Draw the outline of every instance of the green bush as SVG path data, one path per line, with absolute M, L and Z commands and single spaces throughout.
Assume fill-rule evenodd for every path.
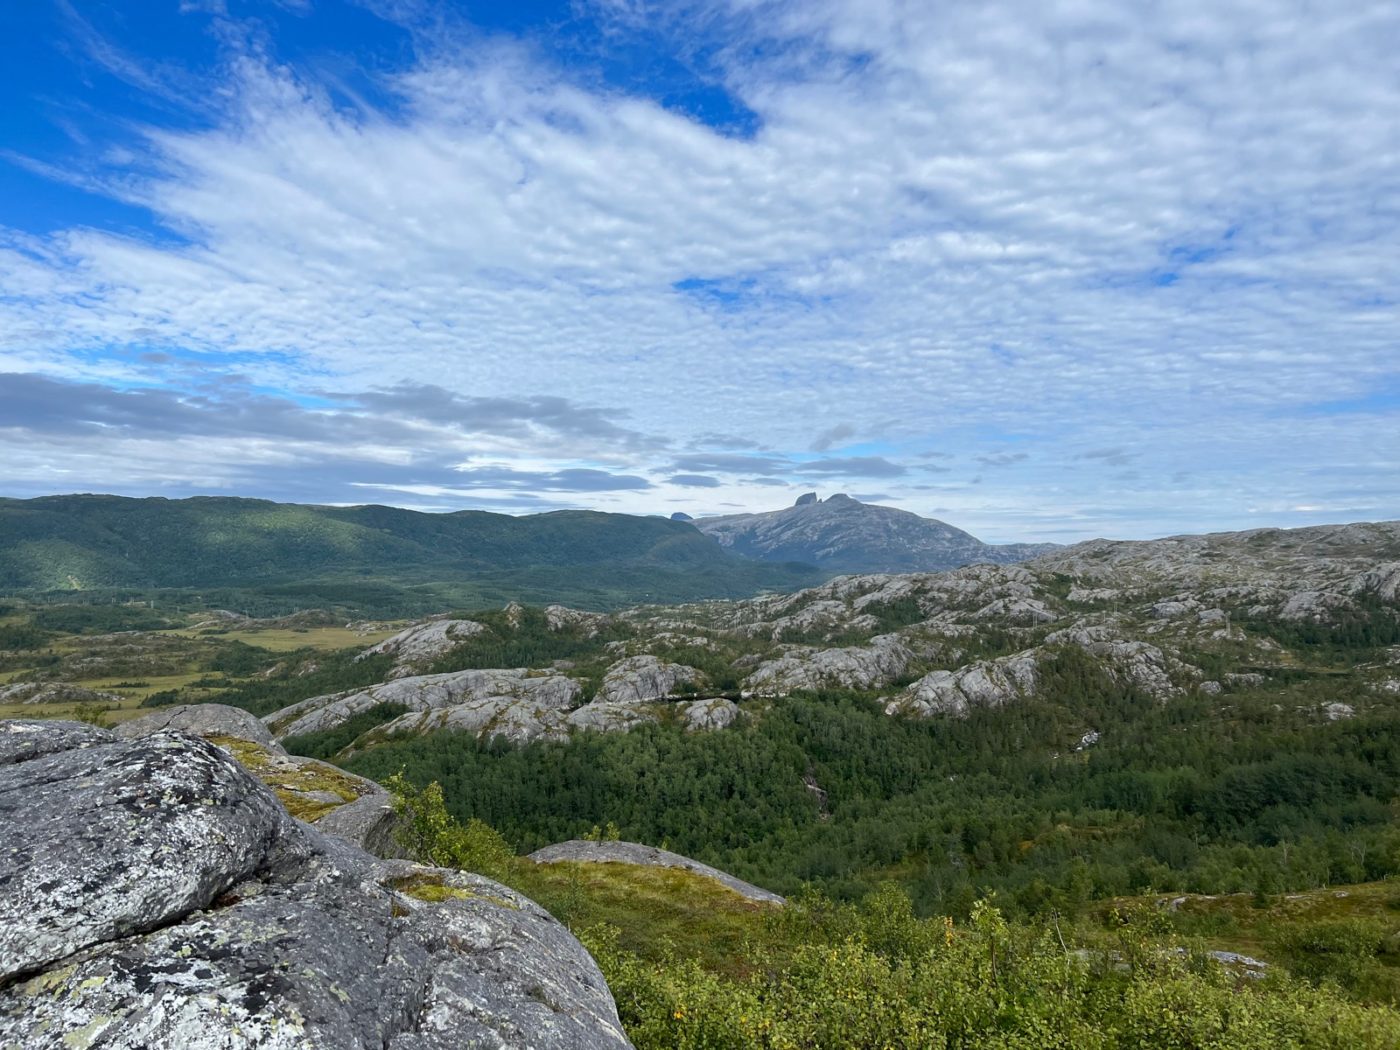
M 482 874 L 492 878 L 501 879 L 515 858 L 515 852 L 501 835 L 484 822 L 474 819 L 461 824 L 448 814 L 444 804 L 441 786 L 436 781 L 419 790 L 400 774 L 395 774 L 384 783 L 392 794 L 395 811 L 401 816 L 399 840 L 410 856 L 422 863 Z

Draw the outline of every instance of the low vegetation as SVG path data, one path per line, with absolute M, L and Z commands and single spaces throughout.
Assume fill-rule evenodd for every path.
M 892 883 L 882 884 L 857 902 L 839 903 L 810 890 L 784 906 L 759 905 L 691 872 L 616 864 L 535 864 L 503 854 L 504 839 L 479 826 L 473 835 L 489 838 L 496 877 L 544 904 L 573 927 L 602 967 L 630 1037 L 641 1050 L 683 1048 L 832 1048 L 1002 1047 L 1035 1050 L 1051 1046 L 1109 1048 L 1382 1048 L 1400 1042 L 1400 1011 L 1364 1001 L 1328 976 L 1280 967 L 1261 980 L 1207 956 L 1200 941 L 1176 937 L 1165 912 L 1140 902 L 1115 908 L 1106 926 L 1073 925 L 1055 912 L 1036 919 L 1010 920 L 992 898 L 975 901 L 965 921 L 946 916 L 919 918 L 907 893 Z M 462 856 L 462 828 L 448 815 L 436 784 L 419 791 L 397 777 L 392 786 L 415 823 L 410 839 L 425 860 Z

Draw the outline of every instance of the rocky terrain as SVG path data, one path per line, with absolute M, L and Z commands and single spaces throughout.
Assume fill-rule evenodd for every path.
M 0 1045 L 19 1047 L 231 1047 L 416 1048 L 477 1046 L 577 1048 L 629 1047 L 606 984 L 591 958 L 566 929 L 530 900 L 481 876 L 375 857 L 293 818 L 270 790 L 222 749 L 193 735 L 164 729 L 126 740 L 82 723 L 0 722 L 0 1025 Z
M 1032 558 L 1054 548 L 1055 544 L 985 544 L 969 534 L 943 522 L 893 508 L 866 504 L 842 493 L 821 500 L 811 492 L 800 498 L 794 506 L 771 512 L 707 517 L 692 521 L 695 527 L 735 553 L 764 561 L 808 563 L 835 573 L 921 572 L 945 570 L 976 562 L 1013 563 Z
M 306 699 L 266 718 L 278 738 L 330 731 L 374 710 L 384 714 L 349 750 L 397 736 L 447 729 L 519 742 L 562 738 L 575 731 L 620 731 L 657 721 L 679 721 L 693 730 L 715 731 L 795 692 L 840 689 L 876 696 L 892 716 L 955 716 L 1032 697 L 1066 651 L 1077 652 L 1149 702 L 1163 703 L 1191 691 L 1213 694 L 1258 687 L 1298 665 L 1291 647 L 1351 631 L 1394 632 L 1400 579 L 1400 525 L 1390 523 L 1288 531 L 1272 530 L 1135 543 L 1089 542 L 1012 565 L 978 564 L 939 573 L 853 575 L 792 594 L 668 607 L 640 607 L 609 616 L 550 607 L 543 619 L 541 649 L 567 638 L 574 656 L 513 668 L 472 668 L 426 675 L 404 674 L 400 664 L 382 685 Z M 433 637 L 435 660 L 469 664 L 486 627 L 438 619 L 395 638 Z M 1355 668 L 1356 696 L 1320 715 L 1337 719 L 1376 698 L 1400 694 L 1400 656 Z M 518 614 L 492 625 L 493 632 L 526 631 Z

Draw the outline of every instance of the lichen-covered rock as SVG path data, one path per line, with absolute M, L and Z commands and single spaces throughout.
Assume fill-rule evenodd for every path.
M 488 696 L 449 707 L 405 714 L 374 730 L 375 735 L 387 737 L 410 735 L 421 735 L 440 730 L 470 733 L 482 739 L 501 737 L 513 743 L 524 743 L 539 739 L 562 739 L 567 736 L 566 712 L 557 707 L 507 696 Z
M 250 778 L 228 754 L 202 739 L 163 732 L 139 742 L 114 742 L 48 754 L 0 768 L 0 979 L 31 971 L 88 947 L 160 925 L 211 903 L 221 892 L 266 866 L 279 841 L 296 841 L 291 818 L 263 786 Z
M 1353 593 L 1370 593 L 1386 602 L 1400 602 L 1400 562 L 1389 562 L 1377 566 L 1358 575 L 1353 579 L 1351 589 Z
M 602 703 L 644 703 L 673 698 L 685 687 L 689 689 L 703 686 L 705 679 L 702 673 L 690 666 L 668 662 L 651 654 L 625 658 L 613 664 L 605 674 L 595 700 Z
M 86 723 L 51 720 L 0 720 L 0 768 L 53 753 L 78 749 L 111 742 L 115 738 L 110 731 Z
M 279 752 L 283 750 L 261 719 L 246 710 L 220 704 L 191 704 L 158 709 L 154 712 L 120 724 L 113 731 L 119 738 L 132 740 L 168 729 L 181 731 L 204 737 L 230 737 L 249 741 Z
M 825 688 L 870 689 L 882 687 L 905 675 L 914 656 L 909 649 L 896 635 L 882 635 L 871 639 L 868 645 L 819 650 L 805 649 L 793 650 L 775 659 L 760 664 L 743 682 L 746 695 L 781 696 L 799 690 L 815 690 Z
M 682 706 L 682 717 L 688 731 L 711 731 L 723 729 L 734 723 L 739 717 L 741 712 L 739 706 L 730 700 L 721 697 L 694 701 Z
M 552 631 L 577 630 L 586 638 L 595 637 L 601 630 L 612 622 L 612 618 L 606 614 L 574 609 L 556 604 L 545 607 L 546 626 Z
M 582 688 L 574 679 L 561 675 L 540 673 L 519 668 L 471 670 L 403 678 L 362 689 L 310 698 L 267 716 L 264 720 L 279 739 L 334 728 L 355 715 L 381 704 L 401 705 L 411 713 L 454 707 L 482 699 L 506 697 L 528 701 L 538 706 L 562 710 L 574 706 L 582 695 Z
M 0 897 L 0 1047 L 225 1050 L 242 1047 L 335 1050 L 445 1050 L 475 1046 L 512 1050 L 623 1050 L 629 1046 L 598 968 L 565 928 L 532 902 L 483 877 L 381 860 L 290 819 L 266 788 L 208 741 L 164 732 L 132 742 L 112 741 L 31 759 L 0 770 L 0 824 L 5 832 Z M 44 856 L 18 863 L 41 842 Z
M 643 844 L 620 841 L 571 840 L 542 848 L 526 858 L 538 864 L 565 862 L 616 863 L 683 869 L 714 880 L 729 889 L 751 900 L 779 904 L 785 903 L 784 897 L 748 883 L 720 870 L 678 854 Z
M 656 722 L 658 717 L 650 708 L 627 703 L 599 702 L 595 701 L 568 713 L 566 722 L 573 729 L 601 732 L 625 732 L 644 724 Z
M 451 650 L 460 643 L 484 632 L 486 627 L 477 621 L 458 619 L 438 619 L 414 625 L 366 649 L 356 657 L 357 661 L 376 655 L 392 655 L 396 666 L 390 677 L 401 677 L 412 674 L 414 669 L 422 667 Z
M 1033 694 L 1038 678 L 1037 653 L 1026 652 L 990 661 L 980 661 L 955 671 L 936 670 L 920 679 L 885 704 L 887 714 L 908 714 L 925 717 L 938 714 L 965 715 L 971 707 L 997 707 Z

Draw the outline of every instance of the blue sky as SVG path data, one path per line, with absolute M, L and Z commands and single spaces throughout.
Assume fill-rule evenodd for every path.
M 639 513 L 720 513 L 781 507 L 806 490 L 841 491 L 946 519 L 987 539 L 1059 540 L 1400 517 L 1400 9 L 1368 0 L 1127 5 L 1089 0 L 938 5 L 890 0 L 578 0 L 572 3 L 430 3 L 417 0 L 32 0 L 0 13 L 0 494 L 96 491 L 175 496 L 211 492 L 303 501 L 528 511 L 580 506 Z

